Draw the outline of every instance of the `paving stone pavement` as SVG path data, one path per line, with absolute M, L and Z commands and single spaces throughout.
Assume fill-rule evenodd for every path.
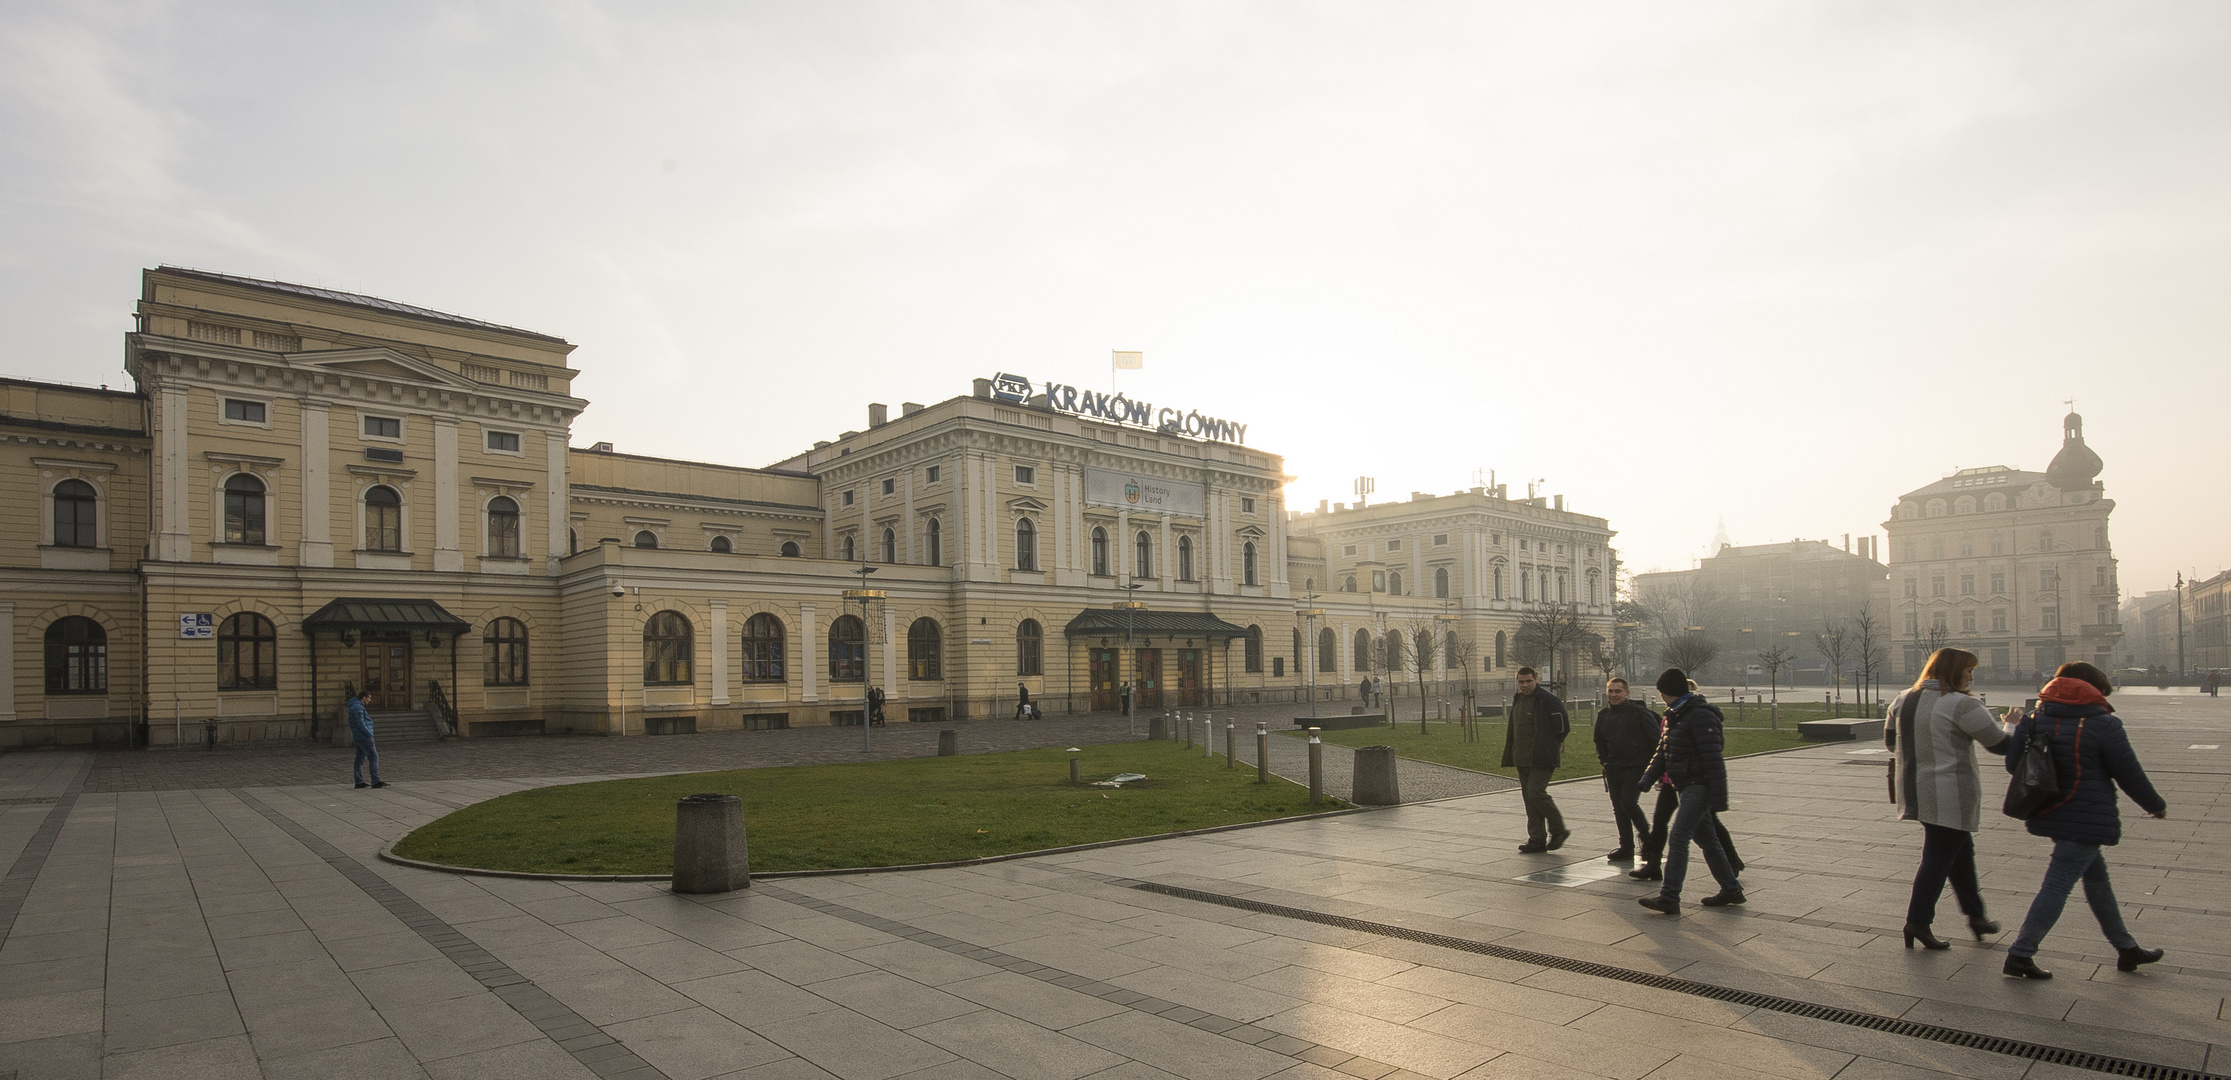
M 1641 889 L 1591 857 L 1519 856 L 1509 845 L 1523 814 L 1513 791 L 1270 826 L 945 870 L 767 880 L 739 893 L 685 898 L 656 885 L 449 876 L 379 861 L 382 846 L 456 806 L 557 777 L 609 776 L 713 740 L 555 740 L 554 758 L 352 792 L 330 757 L 312 756 L 313 781 L 255 784 L 256 770 L 296 768 L 205 754 L 211 774 L 106 766 L 145 790 L 96 790 L 90 780 L 107 755 L 52 750 L 0 758 L 0 1077 L 586 1077 L 1098 1080 L 1392 1078 L 2057 1078 L 2101 1073 L 1923 1036 L 1966 1031 L 2160 1064 L 2176 1075 L 2231 1074 L 2231 829 L 2231 704 L 2137 693 L 2117 695 L 2142 760 L 2171 803 L 2169 820 L 2132 819 L 2109 859 L 2130 926 L 2170 956 L 2139 974 L 2120 974 L 2081 903 L 2072 905 L 2039 956 L 2060 977 L 2037 984 L 2000 977 L 2003 947 L 2042 874 L 2046 844 L 2000 817 L 1977 837 L 1982 888 L 2009 932 L 1935 953 L 1902 950 L 1897 932 L 1920 838 L 1880 800 L 1880 757 L 1844 743 L 1731 763 L 1750 904 L 1665 919 L 1633 905 Z M 1776 1003 L 1802 1002 L 1923 1025 L 1897 1032 L 1839 1022 Z M 1612 825 L 1575 802 L 1576 849 L 1607 847 Z M 1565 886 L 1528 880 L 1562 866 Z

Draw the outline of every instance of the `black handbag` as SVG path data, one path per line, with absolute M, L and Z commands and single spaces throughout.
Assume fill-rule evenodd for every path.
M 1893 752 L 1887 766 L 1888 800 L 1894 804 L 1899 801 L 1898 792 L 1902 773 L 1909 789 L 1913 779 L 1910 768 L 1912 728 L 1921 692 L 1916 688 L 1905 695 L 1894 724 L 1890 729 L 1890 747 Z
M 2066 802 L 2074 793 L 2072 784 L 2067 797 L 2063 797 L 2051 753 L 2051 738 L 2038 730 L 2034 713 L 2030 718 L 2030 731 L 2021 750 L 2021 760 L 2016 762 L 2002 808 L 2005 815 L 2021 820 L 2027 820 Z M 2083 720 L 2080 716 L 2076 734 L 2079 755 Z M 2059 720 L 2056 716 L 2053 736 L 2057 737 Z

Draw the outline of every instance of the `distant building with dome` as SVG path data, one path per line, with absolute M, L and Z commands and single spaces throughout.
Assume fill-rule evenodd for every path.
M 2084 659 L 2109 669 L 2121 635 L 2117 570 L 2110 543 L 2109 518 L 2114 507 L 2098 478 L 2104 462 L 2084 441 L 2082 417 L 2073 411 L 2063 419 L 2063 445 L 2042 474 L 1998 465 L 1965 469 L 1902 496 L 1886 522 L 1894 665 L 1909 679 L 1916 676 L 1930 651 L 1947 645 L 1968 649 L 1981 657 L 1983 680 L 2023 682 L 2064 662 Z

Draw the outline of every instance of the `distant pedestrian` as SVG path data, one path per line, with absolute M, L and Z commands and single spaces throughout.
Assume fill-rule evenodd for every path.
M 1692 839 L 1702 850 L 1708 867 L 1721 891 L 1700 901 L 1706 906 L 1741 905 L 1747 900 L 1734 868 L 1709 821 L 1730 804 L 1724 757 L 1723 719 L 1718 709 L 1693 690 L 1681 669 L 1668 668 L 1655 683 L 1667 706 L 1664 735 L 1637 788 L 1643 790 L 1663 776 L 1670 779 L 1678 792 L 1678 809 L 1667 837 L 1662 887 L 1659 894 L 1637 898 L 1642 907 L 1677 916 Z
M 1508 713 L 1501 765 L 1517 769 L 1527 817 L 1528 840 L 1517 849 L 1524 854 L 1558 850 L 1570 835 L 1556 805 L 1546 788 L 1561 762 L 1561 747 L 1570 730 L 1564 703 L 1540 684 L 1533 668 L 1521 667 L 1516 673 L 1517 692 Z
M 2217 697 L 2221 681 L 2221 672 L 2217 669 L 2211 669 L 2206 679 L 2206 690 L 2211 698 Z
M 1016 720 L 1029 720 L 1034 718 L 1034 711 L 1027 685 L 1018 683 L 1018 702 Z
M 2039 693 L 2040 706 L 2016 725 L 2006 768 L 2017 771 L 2033 732 L 2047 736 L 2056 777 L 2062 778 L 2064 798 L 2025 823 L 2029 833 L 2054 840 L 2046 875 L 2003 965 L 2003 974 L 2030 979 L 2050 979 L 2052 973 L 2035 965 L 2034 954 L 2065 908 L 2067 897 L 2079 880 L 2104 936 L 2118 952 L 2117 970 L 2127 972 L 2162 959 L 2163 950 L 2141 948 L 2123 921 L 2100 848 L 2119 843 L 2121 829 L 2114 790 L 2118 787 L 2154 818 L 2166 818 L 2167 802 L 2151 785 L 2106 697 L 2114 688 L 2104 672 L 2087 662 L 2065 663 Z
M 880 687 L 869 689 L 867 697 L 867 710 L 864 722 L 877 726 L 883 725 L 886 719 L 884 709 L 885 696 Z
M 1359 693 L 1364 704 L 1368 709 L 1374 705 L 1373 694 L 1373 688 L 1374 684 L 1372 678 L 1367 674 L 1361 680 L 1359 687 Z
M 1620 839 L 1619 848 L 1607 855 L 1607 862 L 1627 862 L 1635 857 L 1637 836 L 1647 845 L 1650 832 L 1649 820 L 1640 807 L 1638 785 L 1642 771 L 1653 756 L 1660 733 L 1660 722 L 1656 714 L 1639 702 L 1631 700 L 1627 680 L 1614 677 L 1607 682 L 1605 690 L 1608 707 L 1598 712 L 1593 733 L 1597 754 L 1603 768 L 1603 782 L 1611 802 Z
M 366 705 L 372 692 L 365 688 L 347 702 L 347 715 L 355 750 L 353 769 L 354 787 L 360 789 L 368 787 L 381 788 L 386 786 L 380 776 L 373 721 Z M 370 784 L 366 783 L 365 774 L 369 762 Z
M 1977 774 L 1974 751 L 1976 745 L 2003 756 L 2010 748 L 2007 733 L 1982 702 L 1967 692 L 1980 659 L 1974 652 L 1946 647 L 1929 656 L 1919 680 L 1889 704 L 1884 739 L 1891 754 L 1891 797 L 1900 807 L 1900 819 L 1919 821 L 1925 831 L 1922 858 L 1914 878 L 1903 930 L 1905 947 L 1911 949 L 1917 939 L 1928 950 L 1950 948 L 1930 931 L 1938 901 L 1948 880 L 1976 941 L 2001 930 L 1988 916 L 1978 883 L 1973 838 L 1980 825 L 1981 782 Z

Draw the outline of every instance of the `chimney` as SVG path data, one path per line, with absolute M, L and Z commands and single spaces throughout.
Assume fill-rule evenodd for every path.
M 1321 499 L 1316 512 L 1321 514 L 1329 511 L 1329 501 Z
M 613 443 L 606 441 L 600 441 L 589 447 L 589 452 L 604 453 L 611 453 L 615 452 Z
M 830 446 L 831 442 L 827 440 L 821 440 L 813 442 L 813 449 L 819 450 Z
M 1561 494 L 1554 497 L 1554 508 L 1560 512 L 1564 511 L 1564 498 Z
M 973 396 L 980 399 L 990 399 L 992 380 L 983 378 L 973 379 Z
M 1843 534 L 1843 543 L 1844 551 L 1848 554 L 1852 552 L 1851 539 L 1851 534 Z
M 908 402 L 904 402 L 901 407 L 902 409 L 902 418 L 911 416 L 924 410 L 924 406 L 920 403 Z
M 871 429 L 882 426 L 888 422 L 888 406 L 881 403 L 870 403 L 868 407 L 869 419 L 869 425 Z

